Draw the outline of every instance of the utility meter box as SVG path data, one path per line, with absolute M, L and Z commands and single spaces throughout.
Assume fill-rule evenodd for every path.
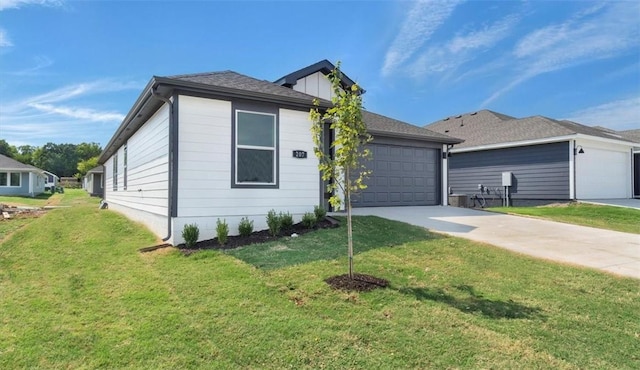
M 502 186 L 505 187 L 505 186 L 508 187 L 512 186 L 512 172 L 502 172 Z

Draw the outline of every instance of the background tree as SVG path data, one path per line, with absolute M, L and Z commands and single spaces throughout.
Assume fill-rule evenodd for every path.
M 16 148 L 8 143 L 5 139 L 0 139 L 0 154 L 4 155 L 8 157 L 13 158 L 17 153 Z
M 319 160 L 319 167 L 324 181 L 328 181 L 327 189 L 332 195 L 328 202 L 336 209 L 340 209 L 343 202 L 346 208 L 347 214 L 348 251 L 349 267 L 349 277 L 353 280 L 353 245 L 352 230 L 351 197 L 353 193 L 366 188 L 364 181 L 372 172 L 366 168 L 365 160 L 370 158 L 371 154 L 365 145 L 373 139 L 367 132 L 366 126 L 362 117 L 362 99 L 360 94 L 361 88 L 356 84 L 343 89 L 341 83 L 340 63 L 338 62 L 335 69 L 328 76 L 331 83 L 334 95 L 332 99 L 333 106 L 323 113 L 319 112 L 319 101 L 314 101 L 315 107 L 310 112 L 310 118 L 312 122 L 312 132 L 314 143 L 314 152 Z M 329 123 L 331 128 L 335 133 L 335 138 L 331 145 L 334 150 L 334 157 L 332 158 L 325 153 L 323 144 L 324 138 L 323 131 L 325 123 Z M 344 194 L 344 201 L 340 198 L 340 193 Z
M 78 172 L 76 175 L 77 178 L 81 178 L 81 177 L 85 176 L 88 171 L 94 168 L 98 165 L 98 156 L 96 156 L 91 158 L 78 162 L 77 168 Z
M 26 164 L 33 165 L 33 155 L 37 149 L 37 147 L 29 145 L 22 145 L 17 148 L 17 154 L 15 157 L 15 159 L 22 163 Z
M 76 150 L 79 160 L 82 161 L 87 160 L 94 157 L 98 157 L 101 153 L 102 149 L 99 144 L 94 142 L 88 143 L 83 142 L 76 146 Z

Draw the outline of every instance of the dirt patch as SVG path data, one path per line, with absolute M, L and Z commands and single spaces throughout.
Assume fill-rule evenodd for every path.
M 7 220 L 22 218 L 34 218 L 39 217 L 45 214 L 46 210 L 41 208 L 35 207 L 31 207 L 15 206 L 4 204 L 0 204 L 0 221 Z
M 293 234 L 301 235 L 321 229 L 334 228 L 339 226 L 339 222 L 331 217 L 327 217 L 321 221 L 313 228 L 308 228 L 301 223 L 294 224 L 292 228 L 283 231 L 276 236 L 272 236 L 268 230 L 255 231 L 248 236 L 229 236 L 226 243 L 222 245 L 218 242 L 217 238 L 200 241 L 192 249 L 187 249 L 184 243 L 176 246 L 184 255 L 189 255 L 199 250 L 216 249 L 233 249 L 247 245 L 264 243 L 278 240 L 285 237 L 289 237 Z
M 343 274 L 345 275 L 334 276 L 327 279 L 324 281 L 334 289 L 340 290 L 361 292 L 370 291 L 375 289 L 388 287 L 389 283 L 387 280 L 364 274 L 353 274 L 353 278 L 350 278 L 348 274 Z
M 567 202 L 563 202 L 565 203 L 552 203 L 540 206 L 538 207 L 544 208 L 542 207 L 557 208 L 565 208 L 570 206 L 575 203 Z

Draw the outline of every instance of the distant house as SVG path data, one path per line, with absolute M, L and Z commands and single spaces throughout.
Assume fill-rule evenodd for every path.
M 105 169 L 105 198 L 109 207 L 145 224 L 159 236 L 175 244 L 182 242 L 181 232 L 185 224 L 195 223 L 199 226 L 201 239 L 214 238 L 217 218 L 226 219 L 232 234 L 237 233 L 237 225 L 243 216 L 254 220 L 256 230 L 266 228 L 265 217 L 269 210 L 289 212 L 297 219 L 318 205 L 326 205 L 327 194 L 321 180 L 310 129 L 309 111 L 317 97 L 322 110 L 331 107 L 331 85 L 326 76 L 335 66 L 325 60 L 271 82 L 228 71 L 152 78 L 105 148 L 98 161 Z M 461 140 L 370 112 L 364 112 L 363 117 L 374 139 L 370 147 L 374 154 L 370 165 L 375 169 L 368 188 L 357 200 L 356 206 L 439 205 L 446 201 L 446 167 L 442 154 L 448 146 Z M 326 125 L 324 134 L 328 144 L 334 134 Z M 341 83 L 347 88 L 354 82 L 343 74 Z M 333 151 L 328 145 L 324 149 L 329 155 Z
M 634 179 L 632 175 L 633 152 L 640 144 L 619 134 L 565 120 L 557 120 L 540 116 L 518 118 L 487 110 L 449 117 L 423 127 L 433 131 L 461 138 L 464 142 L 453 147 L 449 164 L 449 184 L 452 193 L 469 194 L 481 194 L 480 184 L 488 191 L 499 192 L 503 190 L 503 177 L 512 184 L 509 188 L 513 204 L 523 204 L 532 201 L 629 198 L 633 197 Z
M 102 196 L 104 192 L 103 175 L 103 166 L 98 166 L 88 171 L 84 178 L 83 188 L 92 196 Z
M 44 171 L 45 177 L 46 175 L 45 184 L 45 191 L 49 191 L 56 188 L 58 186 L 59 182 L 59 177 L 56 175 L 48 171 Z
M 46 176 L 44 170 L 20 162 L 6 156 L 0 154 L 0 195 L 31 196 L 35 196 L 44 192 Z

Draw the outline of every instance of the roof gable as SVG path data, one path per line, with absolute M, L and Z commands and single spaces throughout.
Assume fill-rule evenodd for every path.
M 334 64 L 325 59 L 316 63 L 286 75 L 275 81 L 274 82 L 275 84 L 290 88 L 297 84 L 298 80 L 311 75 L 315 73 L 320 72 L 326 76 L 330 74 L 336 68 Z M 344 89 L 350 88 L 355 82 L 341 71 L 341 84 Z M 366 93 L 361 87 L 360 94 Z

